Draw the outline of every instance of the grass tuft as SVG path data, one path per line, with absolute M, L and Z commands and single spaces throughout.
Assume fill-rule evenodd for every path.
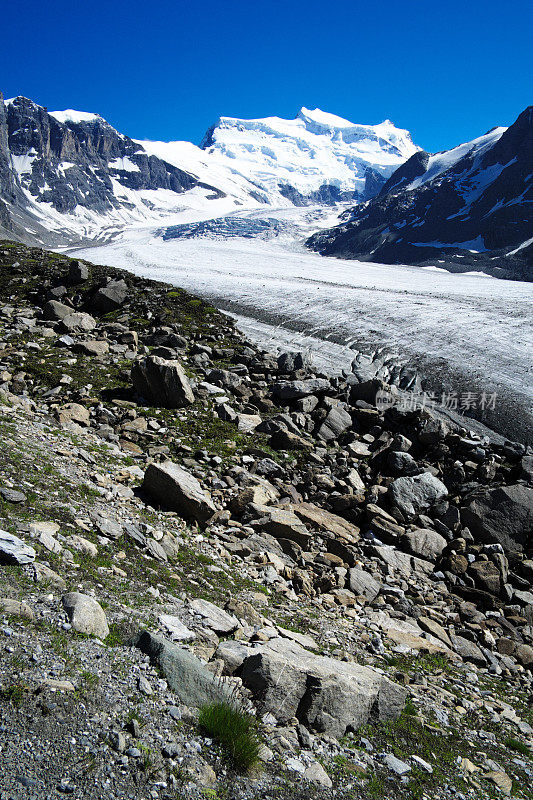
M 242 772 L 248 772 L 258 764 L 261 745 L 261 739 L 258 728 L 256 718 L 228 703 L 212 703 L 201 707 L 198 722 L 201 729 L 212 738 L 218 741 L 236 769 Z
M 524 743 L 520 741 L 513 738 L 507 738 L 505 741 L 505 745 L 508 749 L 513 750 L 520 753 L 525 756 L 532 757 L 532 752 L 528 746 Z

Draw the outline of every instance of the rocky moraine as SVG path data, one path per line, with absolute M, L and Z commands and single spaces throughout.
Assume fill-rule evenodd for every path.
M 394 404 L 395 387 L 357 373 L 332 378 L 318 372 L 303 353 L 269 353 L 245 339 L 231 320 L 203 301 L 177 288 L 8 241 L 0 245 L 0 798 L 234 798 L 432 798 L 533 797 L 533 452 L 486 429 Z M 227 704 L 252 721 L 260 744 L 257 763 L 245 772 L 200 722 L 208 704 Z M 385 393 L 392 399 L 386 410 L 375 401 Z

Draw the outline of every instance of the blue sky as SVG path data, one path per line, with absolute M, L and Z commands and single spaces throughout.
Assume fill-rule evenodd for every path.
M 388 117 L 399 127 L 408 128 L 419 145 L 433 152 L 475 137 L 497 124 L 510 124 L 533 99 L 533 60 L 531 56 L 533 5 L 529 0 L 460 0 L 377 0 L 326 0 L 214 1 L 120 0 L 81 2 L 74 0 L 19 0 L 3 4 L 0 56 L 0 88 L 7 98 L 22 93 L 52 110 L 68 108 L 98 112 L 121 131 L 135 138 L 186 139 L 198 143 L 206 129 L 221 115 L 249 118 L 273 115 L 293 118 L 301 106 L 318 107 L 360 123 L 377 123 Z

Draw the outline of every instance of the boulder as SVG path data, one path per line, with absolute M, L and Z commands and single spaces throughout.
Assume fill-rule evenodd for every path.
M 43 306 L 43 315 L 44 319 L 54 321 L 60 321 L 65 317 L 73 313 L 73 308 L 56 300 L 50 300 Z
M 350 590 L 357 596 L 363 596 L 369 601 L 374 600 L 380 592 L 381 586 L 368 572 L 359 568 L 355 567 L 350 569 L 348 574 Z
M 89 425 L 90 419 L 90 413 L 88 409 L 78 403 L 72 402 L 61 406 L 56 412 L 58 420 L 61 425 L 67 425 L 70 423 L 74 423 L 85 427 Z
M 26 619 L 30 621 L 34 620 L 34 614 L 32 608 L 26 603 L 22 601 L 18 601 L 11 598 L 0 598 L 0 614 L 5 614 L 15 616 Z
M 354 543 L 358 541 L 359 537 L 359 528 L 341 517 L 317 506 L 311 503 L 305 502 L 296 504 L 292 504 L 291 509 L 294 513 L 301 521 L 322 532 L 341 539 L 350 543 Z
M 66 581 L 54 571 L 47 566 L 36 561 L 33 565 L 33 576 L 36 583 L 41 583 L 53 586 L 63 592 L 66 588 Z
M 284 509 L 268 506 L 250 504 L 250 508 L 254 514 L 258 517 L 262 529 L 277 539 L 288 539 L 295 542 L 305 549 L 308 545 L 311 538 L 311 535 L 305 526 L 295 514 L 292 510 Z
M 237 374 L 237 373 L 222 369 L 213 369 L 207 372 L 206 378 L 210 383 L 221 386 L 228 389 L 234 389 L 241 385 L 243 381 L 243 377 Z
M 0 564 L 11 564 L 22 565 L 31 563 L 35 560 L 36 554 L 34 549 L 17 537 L 5 531 L 0 530 Z
M 402 477 L 395 479 L 389 488 L 389 492 L 392 503 L 406 516 L 415 516 L 428 509 L 437 501 L 447 496 L 448 491 L 446 486 L 430 472 L 425 472 L 419 475 L 411 477 Z
M 128 288 L 126 282 L 122 280 L 110 281 L 106 286 L 101 288 L 96 291 L 91 300 L 91 308 L 96 312 L 104 314 L 111 312 L 123 305 L 128 295 Z
M 200 707 L 207 703 L 230 701 L 232 697 L 230 687 L 214 675 L 194 654 L 145 629 L 140 635 L 137 641 L 138 648 L 150 657 L 151 661 L 160 668 L 172 690 L 183 704 L 190 707 Z
M 156 356 L 151 355 L 134 362 L 131 371 L 131 378 L 135 389 L 140 396 L 155 406 L 160 406 L 168 408 L 179 408 L 194 403 L 194 395 L 186 375 L 180 363 L 176 360 L 169 360 Z
M 476 561 L 470 565 L 469 571 L 472 575 L 477 586 L 482 589 L 494 594 L 499 594 L 501 587 L 502 580 L 500 571 L 496 565 L 491 561 Z
M 274 384 L 272 388 L 273 396 L 281 400 L 290 400 L 297 399 L 316 394 L 325 392 L 331 389 L 331 385 L 328 380 L 319 378 L 297 381 L 281 381 Z
M 69 283 L 76 285 L 84 282 L 89 279 L 89 270 L 88 266 L 84 264 L 80 261 L 71 261 L 69 267 L 69 276 L 68 274 Z
M 212 603 L 202 599 L 195 599 L 190 602 L 190 608 L 192 612 L 200 615 L 203 619 L 205 625 L 218 634 L 227 635 L 235 631 L 238 625 L 238 619 L 234 616 L 229 614 Z
M 412 531 L 408 531 L 404 536 L 402 542 L 405 545 L 409 552 L 416 556 L 434 561 L 441 555 L 447 544 L 446 539 L 435 531 L 430 529 L 419 528 Z
M 278 356 L 277 360 L 278 372 L 285 374 L 289 374 L 296 371 L 309 368 L 311 365 L 311 358 L 308 353 L 296 352 L 283 352 Z
M 371 719 L 384 721 L 398 717 L 404 705 L 406 694 L 405 690 L 371 668 L 314 654 L 287 639 L 275 638 L 253 651 L 244 660 L 241 670 L 242 683 L 252 692 L 260 714 L 270 713 L 283 725 L 295 716 L 309 729 L 340 738 L 349 730 L 356 730 Z
M 74 352 L 92 356 L 101 356 L 107 354 L 109 351 L 109 343 L 104 340 L 83 340 L 76 343 L 73 348 Z
M 77 592 L 70 592 L 62 597 L 62 603 L 73 629 L 81 633 L 92 635 L 104 640 L 109 635 L 109 629 L 105 614 L 98 602 L 93 598 L 87 595 Z
M 317 430 L 317 437 L 325 441 L 335 440 L 343 433 L 351 427 L 352 423 L 352 419 L 349 413 L 341 405 L 331 407 L 326 417 Z
M 83 312 L 76 312 L 71 309 L 71 313 L 62 317 L 60 325 L 62 330 L 66 332 L 74 331 L 78 330 L 88 332 L 92 331 L 96 326 L 96 321 L 90 314 Z
M 460 636 L 452 635 L 450 637 L 455 651 L 466 661 L 469 661 L 481 667 L 485 666 L 487 662 L 483 653 L 475 643 Z
M 476 539 L 486 542 L 498 542 L 507 552 L 520 551 L 529 551 L 533 546 L 533 488 L 520 484 L 504 486 L 486 491 L 478 497 L 474 498 L 467 506 L 461 509 L 461 520 L 463 525 L 467 526 Z
M 190 641 L 196 638 L 195 633 L 189 630 L 181 621 L 177 616 L 166 614 L 161 614 L 158 619 L 160 625 L 166 629 L 173 640 L 184 641 Z
M 142 488 L 144 492 L 168 509 L 176 511 L 186 519 L 192 519 L 204 524 L 216 511 L 210 495 L 202 489 L 200 483 L 193 475 L 172 462 L 168 461 L 161 464 L 151 463 L 145 473 Z
M 251 414 L 246 414 L 240 413 L 236 415 L 237 427 L 240 432 L 247 433 L 251 433 L 261 424 L 262 420 L 259 415 Z

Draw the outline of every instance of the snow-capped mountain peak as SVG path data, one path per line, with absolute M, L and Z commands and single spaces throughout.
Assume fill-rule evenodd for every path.
M 312 110 L 302 107 L 294 119 L 271 117 L 256 119 L 245 119 L 222 117 L 207 133 L 201 146 L 222 163 L 235 168 L 262 191 L 267 201 L 282 204 L 287 201 L 298 204 L 356 199 L 366 199 L 376 193 L 392 172 L 419 149 L 414 145 L 408 132 L 397 128 L 388 120 L 377 125 L 356 124 L 336 115 L 317 109 Z
M 57 120 L 59 122 L 64 124 L 69 122 L 75 124 L 100 121 L 103 122 L 103 118 L 98 114 L 89 112 L 77 111 L 73 109 L 68 109 L 61 111 L 54 111 L 48 112 L 50 116 Z

